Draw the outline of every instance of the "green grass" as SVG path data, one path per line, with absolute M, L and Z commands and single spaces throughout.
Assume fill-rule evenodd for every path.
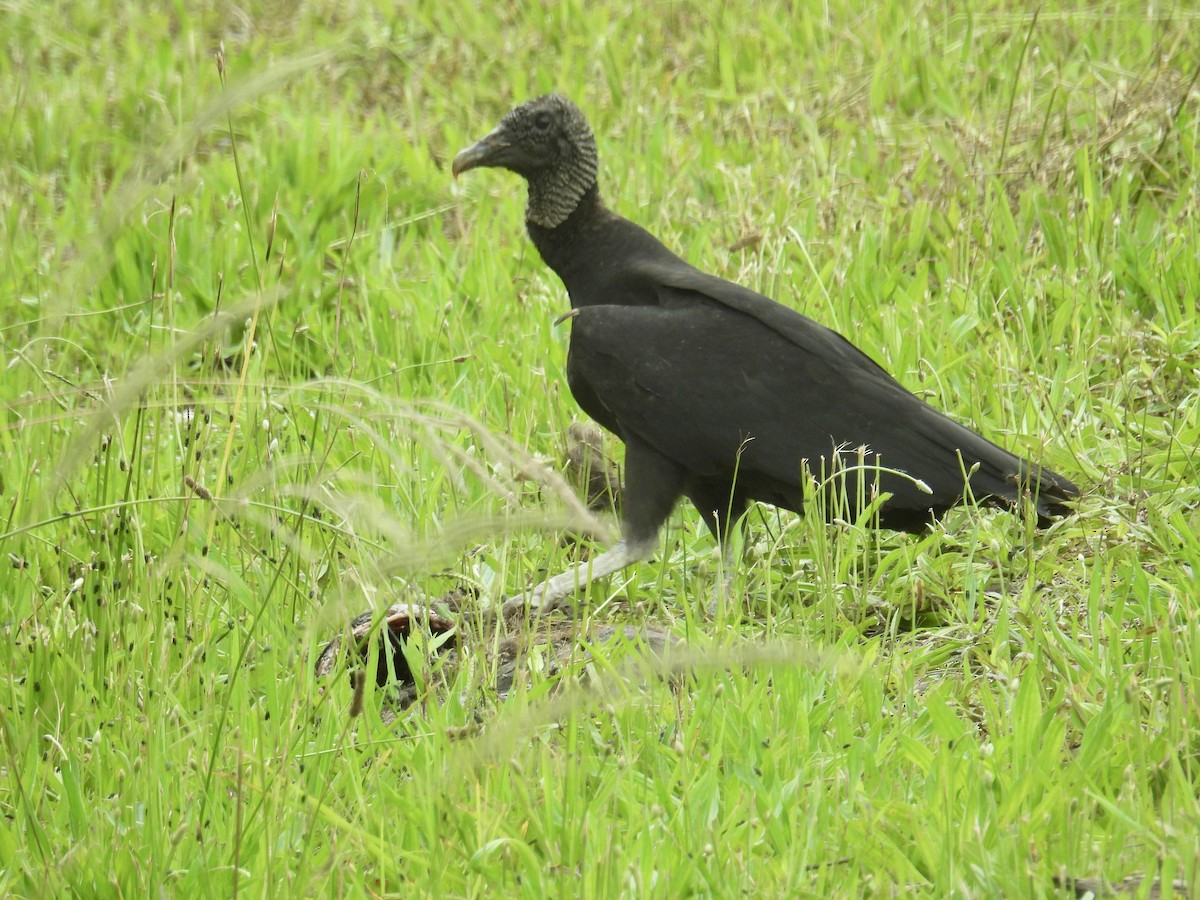
M 941 6 L 925 4 L 537 4 L 249 3 L 226 5 L 12 2 L 0 17 L 5 96 L 0 124 L 0 672 L 0 893 L 19 896 L 520 894 L 1054 896 L 1056 875 L 1200 881 L 1200 587 L 1200 322 L 1198 14 L 1136 3 Z M 328 681 L 312 675 L 313 654 L 354 612 L 473 585 L 484 605 L 569 562 L 559 535 L 580 518 L 553 475 L 575 407 L 563 378 L 567 298 L 523 235 L 520 180 L 490 171 L 452 182 L 447 161 L 515 102 L 553 88 L 573 96 L 598 128 L 605 197 L 699 266 L 766 292 L 845 333 L 931 403 L 1085 486 L 1078 514 L 1040 533 L 1019 516 L 964 508 L 928 535 L 910 538 L 765 511 L 751 518 L 734 592 L 745 602 L 710 622 L 702 613 L 720 572 L 711 541 L 690 509 L 672 518 L 658 558 L 591 590 L 584 625 L 634 621 L 687 639 L 686 677 L 661 678 L 619 647 L 595 649 L 593 689 L 572 688 L 536 649 L 521 668 L 522 691 L 501 702 L 490 688 L 495 632 L 478 635 L 447 687 L 429 670 L 426 699 L 390 726 L 379 718 L 387 694 L 368 690 L 364 715 L 352 718 L 346 664 Z

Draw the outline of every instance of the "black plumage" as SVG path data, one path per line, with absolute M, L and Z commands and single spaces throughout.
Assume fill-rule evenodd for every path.
M 582 112 L 562 95 L 546 95 L 511 110 L 492 133 L 454 158 L 453 174 L 483 166 L 508 168 L 528 181 L 527 228 L 541 256 L 565 283 L 573 306 L 567 377 L 579 406 L 626 444 L 623 542 L 591 564 L 594 578 L 651 554 L 658 530 L 681 495 L 690 498 L 720 541 L 753 500 L 802 512 L 806 467 L 817 480 L 838 485 L 827 513 L 852 517 L 880 491 L 892 494 L 877 513 L 880 526 L 916 532 L 968 495 L 983 503 L 1010 506 L 1029 496 L 1042 524 L 1069 511 L 1063 504 L 1079 494 L 1070 480 L 1015 457 L 921 401 L 839 334 L 759 293 L 693 268 L 639 226 L 609 211 L 600 200 L 595 138 Z M 534 599 L 547 602 L 573 590 L 579 577 L 569 572 L 545 585 Z

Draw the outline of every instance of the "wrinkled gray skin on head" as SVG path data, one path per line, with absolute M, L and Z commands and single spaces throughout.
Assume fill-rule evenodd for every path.
M 585 193 L 597 183 L 598 159 L 594 135 L 583 114 L 570 100 L 558 94 L 548 94 L 526 102 L 510 111 L 490 134 L 457 155 L 452 165 L 453 175 L 478 167 L 503 167 L 524 177 L 528 183 L 527 221 L 546 228 L 553 228 L 563 223 L 575 208 Z

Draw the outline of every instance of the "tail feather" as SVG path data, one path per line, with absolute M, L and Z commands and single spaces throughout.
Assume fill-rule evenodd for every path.
M 971 480 L 971 488 L 978 500 L 1004 506 L 1014 506 L 1027 499 L 1035 504 L 1040 526 L 1048 525 L 1053 518 L 1069 515 L 1072 511 L 1066 504 L 1079 497 L 1079 488 L 1068 479 L 1047 468 L 1039 466 L 996 448 L 1004 457 L 1005 467 L 999 468 L 994 459 L 985 468 L 981 460 L 981 468 Z

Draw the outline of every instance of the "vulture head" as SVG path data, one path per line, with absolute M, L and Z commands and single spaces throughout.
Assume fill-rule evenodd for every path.
M 526 102 L 507 113 L 496 128 L 476 143 L 458 153 L 451 166 L 454 177 L 468 170 L 483 167 L 505 168 L 521 176 L 528 182 L 529 196 L 526 212 L 527 221 L 546 228 L 554 228 L 566 220 L 582 198 L 597 182 L 598 160 L 594 135 L 584 115 L 575 104 L 561 95 L 548 94 Z

